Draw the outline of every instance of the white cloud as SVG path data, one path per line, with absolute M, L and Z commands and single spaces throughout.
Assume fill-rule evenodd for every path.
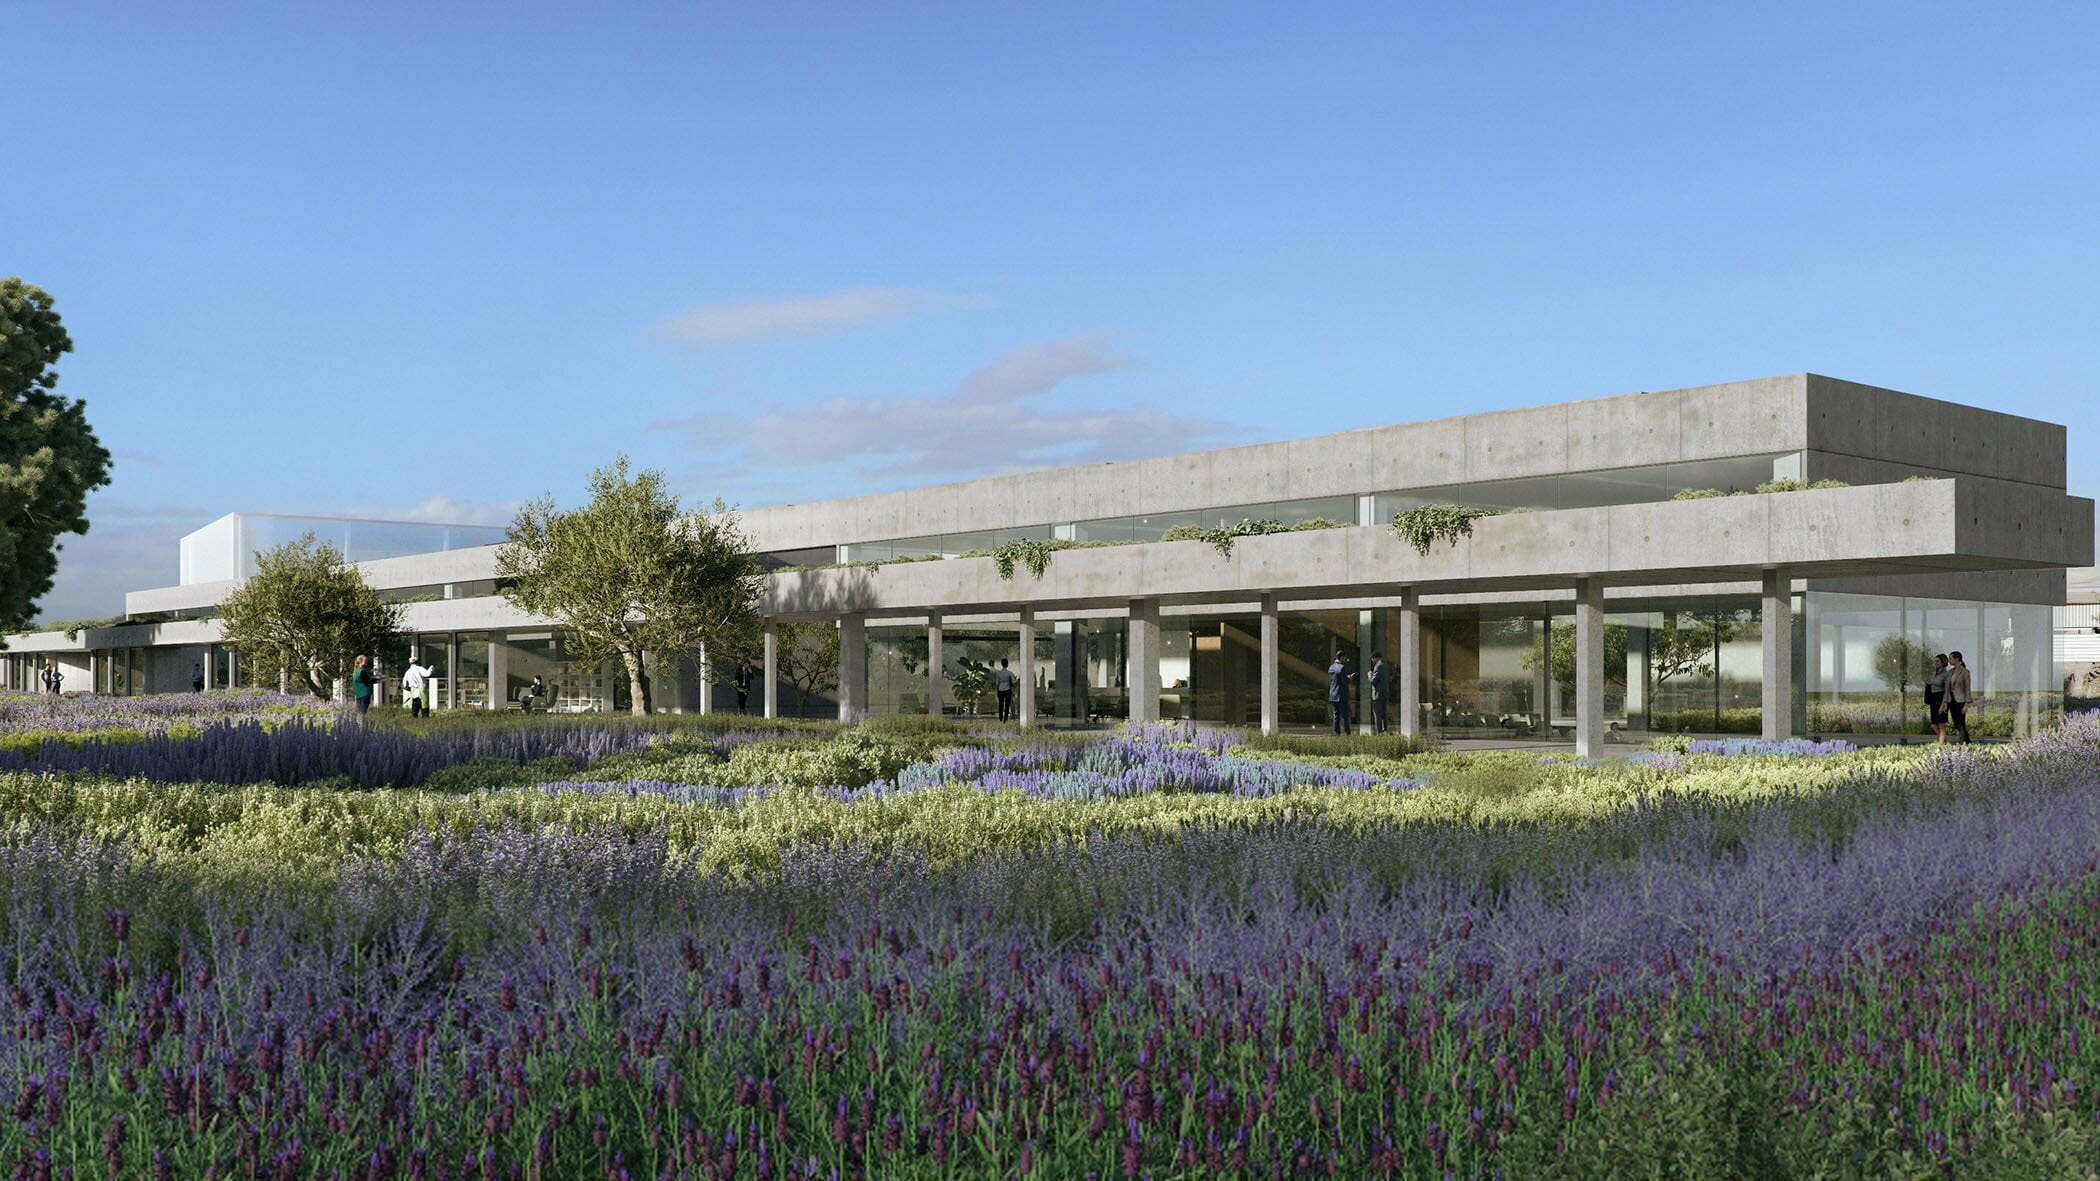
M 488 502 L 458 500 L 441 495 L 433 495 L 399 512 L 393 519 L 450 524 L 504 526 L 511 524 L 522 505 L 520 501 Z
M 658 326 L 658 334 L 670 340 L 707 345 L 720 345 L 763 339 L 813 336 L 843 331 L 916 312 L 925 302 L 911 291 L 876 288 L 785 300 L 724 302 L 697 307 L 667 319 Z
M 789 486 L 780 477 L 792 472 L 819 474 L 806 484 L 841 486 L 838 490 L 866 490 L 871 483 L 950 479 L 1045 466 L 1121 460 L 1186 450 L 1238 436 L 1238 428 L 1222 421 L 1137 405 L 1090 409 L 1059 404 L 1055 397 L 1069 381 L 1130 368 L 1139 363 L 1118 349 L 1113 333 L 1097 332 L 1016 348 L 966 376 L 946 393 L 832 398 L 816 403 L 780 407 L 748 418 L 714 414 L 656 423 L 656 428 L 689 432 L 712 448 L 729 447 L 742 468 L 761 472 L 760 487 L 769 492 Z

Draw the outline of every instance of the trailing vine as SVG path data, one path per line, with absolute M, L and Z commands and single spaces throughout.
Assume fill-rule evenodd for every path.
M 1403 511 L 1393 516 L 1392 525 L 1397 535 L 1410 544 L 1419 555 L 1426 555 L 1434 542 L 1441 540 L 1455 544 L 1461 538 L 1471 536 L 1473 523 L 1477 519 L 1501 514 L 1502 510 L 1458 505 L 1429 505 Z
M 1040 578 L 1046 571 L 1055 550 L 1069 547 L 1069 543 L 1037 539 L 1020 539 L 1006 542 L 993 549 L 990 554 L 1001 580 L 1013 580 L 1017 565 L 1025 567 L 1033 577 Z

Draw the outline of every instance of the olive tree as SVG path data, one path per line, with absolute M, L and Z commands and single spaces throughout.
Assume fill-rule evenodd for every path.
M 1899 711 L 1907 719 L 1909 714 L 1908 691 L 1913 686 L 1923 687 L 1930 679 L 1935 667 L 1934 655 L 1923 643 L 1900 633 L 1891 633 L 1882 637 L 1873 648 L 1872 659 L 1875 676 L 1899 696 Z
M 239 586 L 221 603 L 220 616 L 226 642 L 236 645 L 246 666 L 258 672 L 273 668 L 297 678 L 318 698 L 331 698 L 337 680 L 348 676 L 358 655 L 375 656 L 400 630 L 400 606 L 383 600 L 333 545 L 319 543 L 312 534 L 257 555 L 258 572 Z
M 804 716 L 809 698 L 837 690 L 840 683 L 840 639 L 837 624 L 827 621 L 782 621 L 776 624 L 777 646 L 776 663 L 780 678 L 795 688 L 797 693 L 796 716 Z
M 12 276 L 0 280 L 0 636 L 25 628 L 34 617 L 37 600 L 51 589 L 62 534 L 87 532 L 86 495 L 109 481 L 110 458 L 85 419 L 84 402 L 56 394 L 55 361 L 73 346 L 47 292 Z
M 644 653 L 683 654 L 714 643 L 727 648 L 751 631 L 757 610 L 758 569 L 738 520 L 719 500 L 708 512 L 686 513 L 657 470 L 633 471 L 624 455 L 589 477 L 589 503 L 573 511 L 559 511 L 550 495 L 520 510 L 496 555 L 499 593 L 519 608 L 564 627 L 572 658 L 594 662 L 619 659 L 630 681 L 632 712 L 648 713 L 652 706 Z

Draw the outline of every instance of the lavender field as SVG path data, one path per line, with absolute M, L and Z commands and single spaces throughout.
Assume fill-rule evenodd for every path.
M 1224 733 L 1165 728 L 1058 737 L 908 724 L 778 730 L 719 720 L 356 727 L 329 717 L 266 719 L 229 715 L 11 751 L 0 775 L 0 924 L 8 1018 L 0 1030 L 0 1165 L 23 1177 L 894 1178 L 2089 1176 L 2099 1165 L 2100 721 L 2086 716 L 2019 745 L 1928 752 L 1732 742 L 1589 764 L 1537 755 L 1285 756 Z

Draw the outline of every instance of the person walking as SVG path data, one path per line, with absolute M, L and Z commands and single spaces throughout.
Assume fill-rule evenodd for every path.
M 1366 689 L 1371 701 L 1372 724 L 1374 733 L 1385 733 L 1388 728 L 1388 701 L 1387 694 L 1388 670 L 1381 653 L 1375 653 L 1365 677 Z
M 205 675 L 201 663 L 193 665 L 192 682 L 193 692 L 202 693 L 205 687 Z
M 1951 672 L 1947 654 L 1935 654 L 1935 668 L 1928 678 L 1924 690 L 1929 725 L 1939 744 L 1945 744 L 1947 724 L 1946 687 Z
M 1009 660 L 1002 658 L 997 669 L 992 672 L 991 679 L 997 697 L 999 722 L 1007 723 L 1013 720 L 1015 691 L 1020 679 L 1009 667 Z
M 752 673 L 748 666 L 740 663 L 735 670 L 733 680 L 735 690 L 737 711 L 740 715 L 748 712 L 748 701 L 752 678 Z
M 54 663 L 47 666 L 44 676 L 49 692 L 53 695 L 61 695 L 64 676 L 63 670 Z
M 1337 651 L 1328 670 L 1329 681 L 1328 696 L 1333 734 L 1338 736 L 1346 733 L 1349 717 L 1349 685 L 1350 675 L 1343 652 Z
M 1966 710 L 1972 698 L 1972 684 L 1969 670 L 1960 651 L 1951 651 L 1948 655 L 1951 665 L 1946 684 L 1946 708 L 1949 727 L 1959 733 L 1961 743 L 1968 744 L 1972 742 L 1966 719 Z
M 361 715 L 368 714 L 372 702 L 374 689 L 377 683 L 372 671 L 369 658 L 364 655 L 359 655 L 355 659 L 351 682 L 351 689 L 357 712 Z
M 402 681 L 403 696 L 407 700 L 412 717 L 428 717 L 430 710 L 425 696 L 431 671 L 418 657 L 411 659 L 403 674 Z

